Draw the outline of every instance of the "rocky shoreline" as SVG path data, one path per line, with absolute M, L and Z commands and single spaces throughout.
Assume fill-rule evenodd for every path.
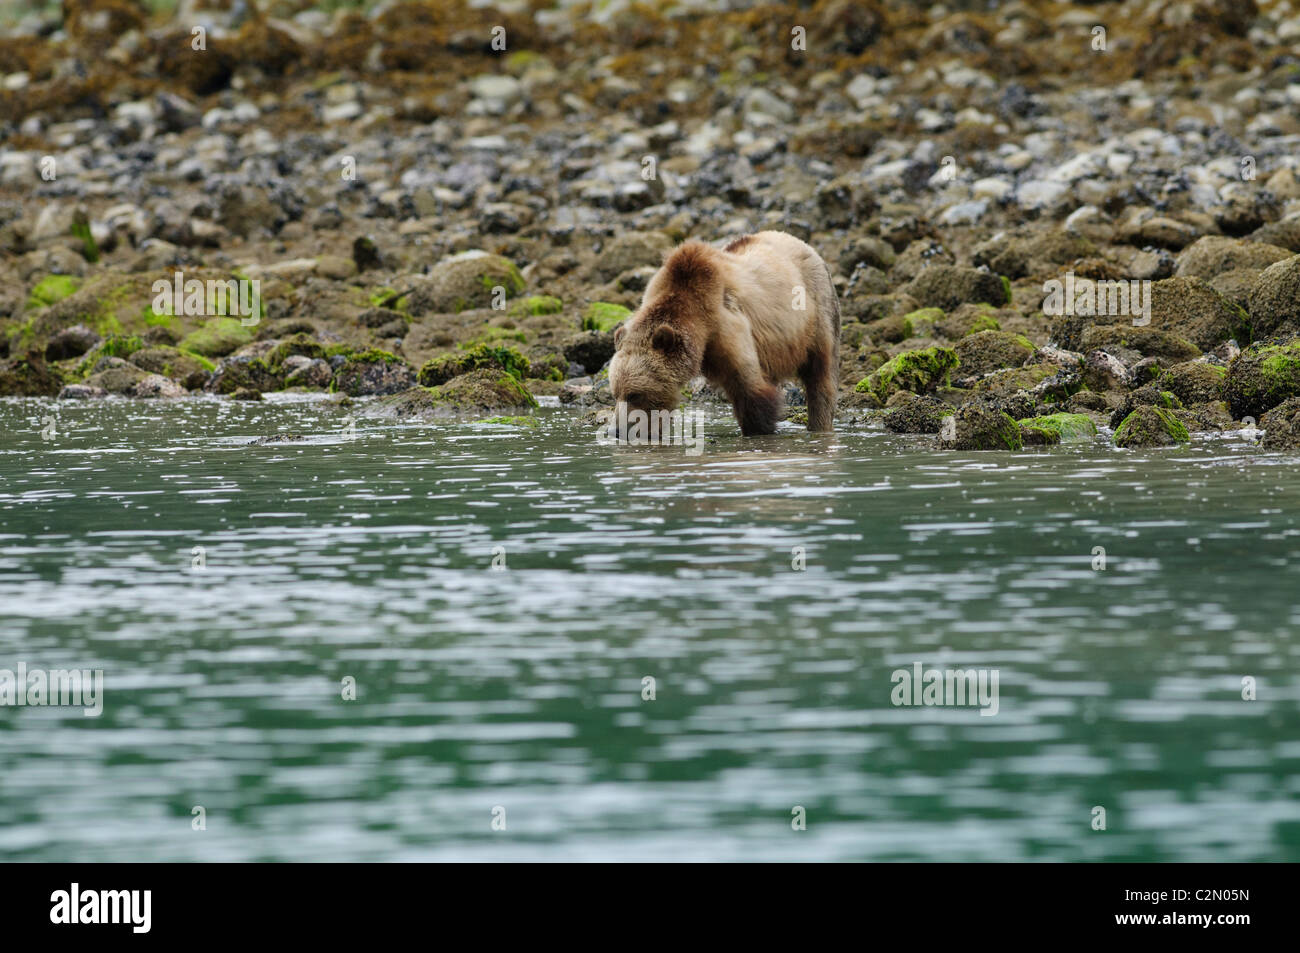
M 183 2 L 173 14 L 153 16 L 136 0 L 66 0 L 61 14 L 28 16 L 0 41 L 0 396 L 173 399 L 198 392 L 251 401 L 284 389 L 377 398 L 385 413 L 408 416 L 520 414 L 545 395 L 588 414 L 610 405 L 604 374 L 618 326 L 668 249 L 687 237 L 719 242 L 774 227 L 806 239 L 833 265 L 843 312 L 840 422 L 867 422 L 953 449 L 1017 449 L 1108 437 L 1117 447 L 1177 446 L 1220 431 L 1262 432 L 1264 448 L 1300 448 L 1300 20 L 1288 4 L 1233 0 L 1074 5 L 1021 0 L 988 13 L 972 2 L 933 7 L 824 0 L 808 7 L 713 5 L 384 3 L 321 13 L 304 3 Z M 223 308 L 158 295 L 158 282 L 231 289 Z M 239 283 L 257 284 L 256 314 L 231 307 Z M 789 387 L 789 419 L 799 420 L 803 395 Z M 719 399 L 700 382 L 687 400 Z

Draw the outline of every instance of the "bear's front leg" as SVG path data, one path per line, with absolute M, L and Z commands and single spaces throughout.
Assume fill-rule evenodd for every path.
M 783 402 L 780 390 L 775 386 L 767 382 L 762 382 L 740 390 L 733 398 L 733 409 L 744 436 L 751 436 L 775 433 L 781 415 Z

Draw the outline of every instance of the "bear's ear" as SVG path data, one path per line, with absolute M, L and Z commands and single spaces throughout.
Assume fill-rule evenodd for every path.
M 614 332 L 614 346 L 616 351 L 619 349 L 626 333 L 626 325 L 621 323 L 616 328 Z
M 658 350 L 669 356 L 676 355 L 684 348 L 684 339 L 676 329 L 669 325 L 661 325 L 654 333 L 652 337 L 652 345 Z

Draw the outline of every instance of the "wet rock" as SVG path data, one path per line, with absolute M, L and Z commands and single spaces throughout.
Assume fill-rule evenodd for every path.
M 882 240 L 871 237 L 859 237 L 850 241 L 840 255 L 838 261 L 840 273 L 850 276 L 859 265 L 865 265 L 887 272 L 894 264 L 896 255 L 892 247 Z
M 1185 249 L 1178 257 L 1176 276 L 1211 278 L 1222 273 L 1238 269 L 1249 269 L 1260 271 L 1277 262 L 1291 257 L 1293 253 L 1286 249 L 1258 242 L 1221 236 L 1203 236 Z
M 1106 351 L 1095 349 L 1089 351 L 1085 356 L 1081 373 L 1083 384 L 1092 390 L 1101 391 L 1126 388 L 1130 380 L 1130 371 L 1121 360 Z
M 593 266 L 593 277 L 600 281 L 609 281 L 630 270 L 646 266 L 658 268 L 666 255 L 673 247 L 673 241 L 663 232 L 650 231 L 646 232 L 625 232 L 608 243 L 601 251 Z
M 159 374 L 149 374 L 136 383 L 132 390 L 130 395 L 137 398 L 176 398 L 184 396 L 186 392 L 184 388 L 172 380 Z
M 1116 430 L 1113 437 L 1114 446 L 1126 448 L 1140 448 L 1176 445 L 1190 441 L 1190 435 L 1186 427 L 1171 410 L 1153 406 L 1140 406 L 1128 415 Z
M 303 434 L 297 433 L 278 433 L 270 435 L 262 435 L 248 442 L 247 446 L 258 446 L 305 442 L 307 438 Z
M 604 367 L 614 354 L 614 345 L 613 334 L 609 332 L 587 331 L 570 337 L 563 345 L 563 355 L 567 361 L 581 365 L 586 373 L 594 373 Z
M 966 375 L 982 375 L 995 370 L 1022 366 L 1034 354 L 1035 346 L 1024 336 L 998 330 L 984 330 L 964 337 L 955 344 L 954 348 L 960 361 L 961 374 Z
M 954 341 L 982 331 L 1001 329 L 997 311 L 985 304 L 965 304 L 946 316 L 938 309 L 925 309 L 935 316 L 934 325 L 935 333 Z M 909 315 L 908 317 L 916 324 L 915 315 Z
M 264 399 L 261 391 L 256 388 L 246 387 L 237 387 L 230 395 L 233 400 L 240 401 L 261 401 Z
M 1249 236 L 1249 240 L 1287 249 L 1294 253 L 1300 253 L 1300 216 L 1294 215 L 1280 221 L 1263 225 Z
M 1174 361 L 1183 361 L 1199 356 L 1200 350 L 1178 335 L 1153 327 L 1137 327 L 1127 324 L 1095 325 L 1084 330 L 1079 341 L 1082 350 L 1087 351 L 1098 349 L 1116 350 L 1123 349 L 1139 355 L 1156 357 Z
M 1300 450 L 1300 398 L 1294 397 L 1286 400 L 1262 416 L 1258 424 L 1266 431 L 1261 445 L 1266 449 L 1273 450 Z
M 1203 361 L 1191 361 L 1174 365 L 1166 370 L 1158 379 L 1158 388 L 1174 393 L 1184 405 L 1190 405 L 1218 400 L 1222 399 L 1227 376 L 1226 368 Z
M 62 387 L 62 382 L 54 371 L 48 367 L 38 354 L 30 353 L 25 357 L 0 361 L 0 397 L 27 396 L 53 396 L 58 394 Z
M 352 252 L 352 258 L 358 272 L 382 267 L 382 256 L 374 239 L 368 236 L 359 236 L 353 241 Z
M 1018 368 L 995 371 L 975 382 L 971 389 L 985 397 L 1004 399 L 1012 397 L 1020 391 L 1032 392 L 1045 380 L 1055 377 L 1060 371 L 1059 366 L 1048 362 L 1041 362 Z
M 918 300 L 923 306 L 940 308 L 946 311 L 952 310 L 965 303 L 987 303 L 996 307 L 1008 301 L 1008 293 L 1001 278 L 996 274 L 953 265 L 933 265 L 922 270 L 904 290 Z
M 223 359 L 218 365 L 215 372 L 207 382 L 204 389 L 210 393 L 234 395 L 241 390 L 255 391 L 259 394 L 264 391 L 278 391 L 284 387 L 284 376 L 278 369 L 272 368 L 263 358 L 247 356 L 234 356 Z
M 387 352 L 371 351 L 351 356 L 335 371 L 334 385 L 337 390 L 350 396 L 375 395 L 391 395 L 411 388 L 416 382 L 416 374 L 409 365 Z
M 939 444 L 942 449 L 961 450 L 989 450 L 1018 451 L 1023 449 L 1023 440 L 1019 426 L 1015 420 L 1005 413 L 981 401 L 971 401 L 958 408 L 950 425 L 945 419 L 939 433 Z
M 1139 246 L 1152 245 L 1171 250 L 1179 250 L 1195 241 L 1200 233 L 1196 227 L 1166 216 L 1152 214 L 1149 211 L 1145 214 L 1138 215 L 1121 227 L 1121 234 L 1124 240 L 1131 244 Z
M 1169 410 L 1181 410 L 1183 405 L 1172 392 L 1162 391 L 1153 385 L 1145 385 L 1122 395 L 1111 414 L 1110 425 L 1116 429 L 1137 407 L 1154 406 Z
M 101 388 L 112 394 L 124 396 L 134 396 L 136 385 L 149 376 L 147 372 L 121 358 L 111 356 L 102 359 L 95 364 L 94 371 L 85 381 L 88 386 Z
M 45 359 L 51 361 L 60 360 L 82 356 L 101 342 L 101 336 L 81 323 L 58 331 L 48 342 L 45 349 Z
M 292 355 L 284 360 L 282 367 L 285 374 L 285 388 L 298 387 L 312 389 L 324 389 L 328 386 L 334 375 L 334 370 L 326 360 L 319 358 L 312 358 L 302 355 Z
M 501 288 L 501 294 L 506 300 L 520 295 L 525 290 L 525 282 L 519 270 L 508 259 L 476 250 L 471 250 L 446 259 L 434 266 L 427 278 L 416 282 L 408 295 L 408 311 L 413 317 L 431 313 L 459 313 L 468 309 L 489 308 L 494 304 L 494 289 Z
M 896 403 L 891 400 L 891 405 L 883 417 L 884 428 L 892 432 L 903 434 L 939 434 L 942 418 L 952 413 L 951 406 L 932 396 L 919 397 L 907 392 L 899 392 L 895 395 L 901 399 Z
M 187 389 L 201 389 L 206 383 L 210 373 L 209 368 L 197 358 L 172 347 L 145 347 L 135 351 L 128 358 L 129 362 L 150 373 L 174 379 Z
M 496 412 L 506 413 L 517 412 L 536 406 L 536 400 L 522 385 L 520 381 L 511 375 L 485 368 L 462 375 L 434 388 L 415 387 L 387 398 L 369 412 L 382 416 L 431 418 L 466 413 L 482 414 Z
M 105 388 L 83 384 L 70 384 L 63 387 L 58 394 L 58 399 L 100 399 L 105 398 L 110 394 Z
M 1223 395 L 1234 417 L 1238 419 L 1247 416 L 1258 418 L 1264 413 L 1291 397 L 1300 396 L 1300 341 L 1282 345 L 1256 343 L 1244 350 L 1229 366 Z
M 1300 334 L 1300 254 L 1271 265 L 1262 272 L 1251 290 L 1249 300 L 1249 313 L 1254 336 L 1260 339 L 1276 335 L 1293 336 Z

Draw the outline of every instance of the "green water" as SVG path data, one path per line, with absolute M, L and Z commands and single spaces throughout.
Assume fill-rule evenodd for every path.
M 0 400 L 0 667 L 103 669 L 104 711 L 94 719 L 73 708 L 0 707 L 0 857 L 10 860 L 895 860 L 1300 860 L 1300 680 L 1298 673 L 1300 461 L 1229 440 L 1139 454 L 1099 444 L 1020 454 L 943 454 L 869 427 L 744 440 L 721 411 L 709 417 L 706 450 L 600 446 L 574 412 L 542 409 L 539 429 L 361 422 L 349 440 L 339 410 L 319 402 L 69 402 Z M 971 707 L 893 706 L 891 672 L 923 667 L 997 670 L 998 714 Z M 307 434 L 304 443 L 247 446 L 249 439 L 285 430 Z M 1242 700 L 1242 676 L 1256 679 L 1257 700 Z M 1093 830 L 1093 808 L 1106 809 L 1106 830 Z M 204 808 L 207 830 L 193 830 L 194 806 Z

